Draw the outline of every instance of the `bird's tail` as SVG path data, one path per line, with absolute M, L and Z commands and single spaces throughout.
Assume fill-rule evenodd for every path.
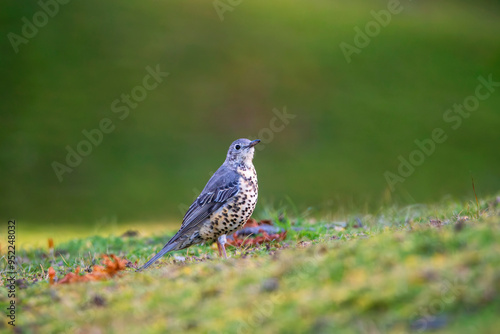
M 157 260 L 167 253 L 174 250 L 177 250 L 177 242 L 175 242 L 171 244 L 167 243 L 161 251 L 159 252 L 145 264 L 140 268 L 136 271 L 140 271 L 147 268 Z

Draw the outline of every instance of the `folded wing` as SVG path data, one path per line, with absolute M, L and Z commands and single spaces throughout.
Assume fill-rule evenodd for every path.
M 180 236 L 192 233 L 194 231 L 201 228 L 200 224 L 208 218 L 212 213 L 216 211 L 235 196 L 239 190 L 239 175 L 234 171 L 228 169 L 222 166 L 211 178 L 198 198 L 193 203 L 188 210 L 185 215 L 180 229 L 172 239 L 168 242 L 166 246 L 171 243 L 176 241 Z

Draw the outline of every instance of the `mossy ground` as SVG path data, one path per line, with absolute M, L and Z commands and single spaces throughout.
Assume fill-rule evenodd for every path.
M 385 209 L 373 215 L 347 217 L 345 228 L 328 221 L 291 218 L 283 224 L 309 228 L 300 232 L 291 231 L 284 242 L 240 249 L 229 248 L 230 259 L 219 259 L 211 246 L 200 246 L 165 257 L 153 267 L 140 273 L 128 268 L 120 277 L 108 281 L 49 286 L 46 277 L 48 267 L 53 266 L 59 278 L 79 266 L 84 269 L 98 263 L 100 253 L 113 253 L 141 264 L 162 247 L 167 236 L 143 237 L 97 236 L 72 240 L 56 246 L 53 257 L 44 247 L 18 251 L 17 328 L 19 333 L 162 333 L 167 332 L 250 333 L 254 332 L 275 333 L 305 332 L 324 333 L 399 333 L 429 331 L 444 333 L 495 333 L 500 323 L 498 313 L 500 309 L 500 206 L 496 198 L 481 200 L 479 215 L 473 202 L 463 203 L 448 202 L 435 205 Z M 2 310 L 8 301 L 4 285 L 1 294 Z M 0 329 L 4 331 L 10 328 L 5 317 L 0 324 Z M 0 264 L 5 267 L 5 250 Z

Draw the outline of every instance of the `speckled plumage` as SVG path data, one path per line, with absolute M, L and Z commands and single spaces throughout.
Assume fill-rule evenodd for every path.
M 225 161 L 208 182 L 204 189 L 190 207 L 185 215 L 180 229 L 167 243 L 162 250 L 146 263 L 140 270 L 147 268 L 158 259 L 168 252 L 187 248 L 193 245 L 197 244 L 218 241 L 219 253 L 223 252 L 226 257 L 224 245 L 226 235 L 234 232 L 245 224 L 252 214 L 256 205 L 258 196 L 258 188 L 257 175 L 252 162 L 255 151 L 254 147 L 260 140 L 239 139 L 232 143 L 228 151 Z
M 257 202 L 258 192 L 257 174 L 253 165 L 250 167 L 240 167 L 236 170 L 239 177 L 238 193 L 231 198 L 227 203 L 212 214 L 209 220 L 210 222 L 203 225 L 199 232 L 202 239 L 207 240 L 215 240 L 223 234 L 231 234 L 241 227 L 249 219 L 255 208 Z

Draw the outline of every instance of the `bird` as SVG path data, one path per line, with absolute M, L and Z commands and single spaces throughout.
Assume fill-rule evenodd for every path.
M 201 193 L 188 209 L 184 217 L 179 231 L 166 243 L 162 249 L 141 267 L 136 271 L 140 271 L 147 268 L 168 252 L 185 249 L 193 245 L 217 242 L 219 256 L 227 258 L 225 246 L 227 240 L 226 235 L 233 233 L 245 224 L 254 211 L 258 197 L 258 185 L 257 174 L 253 162 L 255 146 L 262 141 L 258 139 L 252 141 L 245 138 L 234 141 L 230 146 L 224 162 L 209 180 Z

